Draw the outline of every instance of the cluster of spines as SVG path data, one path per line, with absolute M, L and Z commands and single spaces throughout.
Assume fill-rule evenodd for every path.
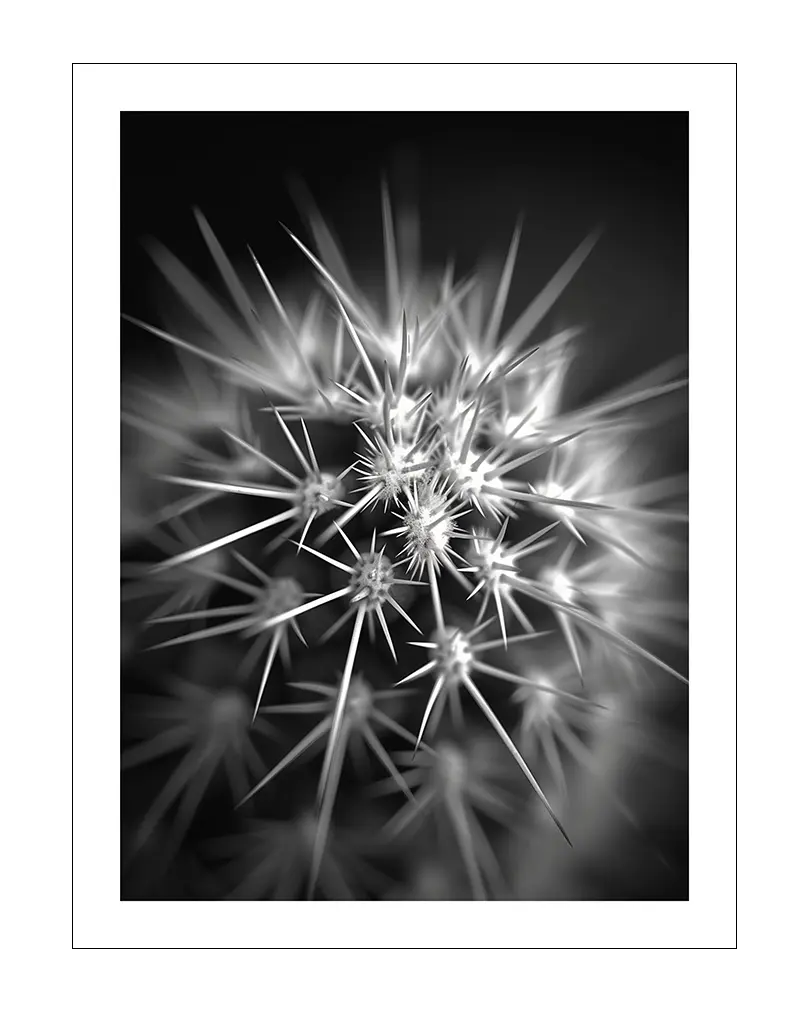
M 251 362 L 263 354 L 266 365 L 242 364 L 242 336 L 223 358 L 146 324 L 140 325 L 188 353 L 197 353 L 230 380 L 260 386 L 271 396 L 290 388 L 287 408 L 266 407 L 276 421 L 300 472 L 278 463 L 252 438 L 225 431 L 238 452 L 284 483 L 240 479 L 241 470 L 215 468 L 211 478 L 164 473 L 163 480 L 196 492 L 178 508 L 188 514 L 208 500 L 195 495 L 243 495 L 274 500 L 287 507 L 262 521 L 173 554 L 150 571 L 156 577 L 193 568 L 249 536 L 274 528 L 281 543 L 289 540 L 345 575 L 346 585 L 327 594 L 307 594 L 296 580 L 276 580 L 236 551 L 234 556 L 255 580 L 254 585 L 215 570 L 208 576 L 246 594 L 248 602 L 239 606 L 155 615 L 154 621 L 222 620 L 160 644 L 157 648 L 233 633 L 254 637 L 253 649 L 265 659 L 251 722 L 257 725 L 262 696 L 277 654 L 289 665 L 288 629 L 305 643 L 296 620 L 304 613 L 340 600 L 347 608 L 323 637 L 328 637 L 353 620 L 347 656 L 337 690 L 305 685 L 325 698 L 304 705 L 324 716 L 319 725 L 244 797 L 243 803 L 310 747 L 327 737 L 318 791 L 318 814 L 309 885 L 312 894 L 320 870 L 342 763 L 351 734 L 358 730 L 412 805 L 417 802 L 368 721 L 382 696 L 354 674 L 362 628 L 378 624 L 394 661 L 398 657 L 386 617 L 387 607 L 424 635 L 395 597 L 396 586 L 428 587 L 434 624 L 430 638 L 410 643 L 430 650 L 432 659 L 397 682 L 408 685 L 430 673 L 434 682 L 416 737 L 393 720 L 381 724 L 434 756 L 431 740 L 445 700 L 460 720 L 462 688 L 470 695 L 564 835 L 566 831 L 522 753 L 474 681 L 479 674 L 516 684 L 515 698 L 562 697 L 580 707 L 584 699 L 559 689 L 547 677 L 529 678 L 484 662 L 482 652 L 539 637 L 520 602 L 528 598 L 546 606 L 556 617 L 580 678 L 584 673 L 579 631 L 597 634 L 627 655 L 654 663 L 682 680 L 682 676 L 600 617 L 584 602 L 592 589 L 568 569 L 571 545 L 554 568 L 531 575 L 519 563 L 551 542 L 543 538 L 561 526 L 581 545 L 590 537 L 609 549 L 625 547 L 600 519 L 680 521 L 686 516 L 641 506 L 572 497 L 556 480 L 561 455 L 588 431 L 614 430 L 627 408 L 680 387 L 682 379 L 633 390 L 571 414 L 542 417 L 536 391 L 560 377 L 536 365 L 536 347 L 521 351 L 522 345 L 591 250 L 595 237 L 586 240 L 507 333 L 500 331 L 520 239 L 516 230 L 486 328 L 472 333 L 460 310 L 475 282 L 453 286 L 450 272 L 444 278 L 439 302 L 411 328 L 402 305 L 390 210 L 384 197 L 389 322 L 378 326 L 375 312 L 292 234 L 319 274 L 337 315 L 328 376 L 322 373 L 325 352 L 305 353 L 303 337 L 311 319 L 320 319 L 318 298 L 300 325 L 293 322 L 255 256 L 251 255 L 280 323 L 282 336 L 299 368 L 288 385 L 280 342 L 268 332 L 204 218 L 198 221 L 230 293 L 257 344 L 248 351 Z M 365 447 L 354 462 L 337 474 L 321 468 L 305 421 L 325 419 L 354 424 Z M 161 253 L 161 265 L 212 332 L 231 331 L 214 302 L 185 271 Z M 345 531 L 350 521 L 382 504 L 400 523 L 379 533 L 401 538 L 399 551 L 378 545 L 376 528 L 368 548 L 359 549 Z M 469 632 L 446 623 L 439 582 L 448 576 L 460 585 L 466 599 L 482 595 L 476 626 Z M 438 339 L 455 355 L 452 379 L 431 389 L 424 384 L 424 354 Z M 509 524 L 525 506 L 554 520 L 515 544 L 508 539 Z M 528 383 L 533 404 L 520 416 L 511 417 L 503 394 L 507 381 Z M 550 454 L 549 478 L 541 488 L 513 476 L 522 466 Z M 321 550 L 337 534 L 350 557 L 346 562 Z M 501 638 L 481 642 L 482 632 L 496 620 Z M 344 481 L 352 470 L 359 474 L 361 488 L 348 492 Z M 303 448 L 288 425 L 300 424 Z M 522 634 L 508 635 L 512 619 L 522 627 Z M 455 827 L 463 851 L 463 818 Z M 318 519 L 332 516 L 312 539 Z M 555 737 L 543 744 L 553 760 Z M 469 870 L 476 894 L 481 895 L 473 867 Z

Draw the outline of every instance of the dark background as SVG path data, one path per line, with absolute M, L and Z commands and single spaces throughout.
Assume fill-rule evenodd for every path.
M 583 360 L 591 371 L 611 369 L 616 381 L 687 348 L 688 115 L 684 113 L 324 113 L 122 113 L 121 176 L 122 310 L 156 322 L 167 290 L 144 251 L 143 241 L 154 236 L 202 278 L 215 281 L 213 268 L 190 211 L 198 205 L 235 263 L 243 262 L 250 242 L 268 274 L 277 282 L 308 273 L 306 262 L 279 225 L 280 221 L 302 238 L 308 237 L 292 191 L 292 180 L 302 180 L 331 224 L 353 267 L 379 274 L 381 270 L 380 174 L 386 173 L 394 200 L 411 199 L 421 210 L 423 259 L 439 267 L 455 251 L 457 276 L 470 270 L 487 251 L 503 256 L 520 211 L 526 216 L 508 317 L 521 310 L 583 238 L 598 224 L 605 230 L 601 242 L 565 295 L 559 310 L 590 323 L 597 354 Z M 124 368 L 138 366 L 164 349 L 124 327 Z

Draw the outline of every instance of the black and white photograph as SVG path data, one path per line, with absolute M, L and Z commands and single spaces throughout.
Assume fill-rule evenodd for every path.
M 340 112 L 135 111 L 120 112 L 120 899 L 124 902 L 685 902 L 689 900 L 689 227 L 690 114 L 686 111 Z
M 55 910 L 70 901 L 72 951 L 198 951 L 187 956 L 148 955 L 131 974 L 124 953 L 81 975 L 86 1004 L 220 1004 L 253 998 L 262 971 L 269 999 L 496 1006 L 524 998 L 664 1006 L 729 990 L 748 1002 L 778 989 L 789 934 L 768 906 L 790 903 L 792 658 L 789 416 L 793 398 L 794 142 L 784 110 L 791 70 L 776 39 L 769 61 L 740 63 L 492 62 L 492 38 L 508 37 L 508 57 L 542 46 L 555 22 L 575 21 L 563 41 L 581 55 L 636 56 L 622 39 L 656 23 L 533 10 L 516 20 L 461 18 L 432 6 L 419 33 L 410 11 L 271 8 L 244 22 L 145 6 L 119 36 L 135 59 L 222 56 L 233 31 L 261 56 L 357 59 L 424 55 L 440 37 L 460 62 L 73 62 L 71 96 L 36 69 L 40 111 L 9 105 L 22 145 L 8 158 L 10 215 L 6 386 L 14 416 L 8 499 L 25 518 L 7 522 L 9 590 L 30 620 L 9 620 L 6 836 L 17 973 L 35 999 L 72 975 L 33 964 L 70 922 Z M 34 483 L 30 451 L 72 443 L 72 509 L 55 508 L 52 495 L 10 493 Z M 741 944 L 777 967 L 748 981 L 711 958 L 698 976 L 661 951 L 738 950 Z M 650 44 L 670 57 L 685 23 L 664 20 Z M 72 302 L 72 344 L 42 313 Z M 696 10 L 690 46 L 711 42 L 709 11 Z M 71 571 L 73 588 L 51 587 L 45 615 L 42 577 Z M 58 242 L 58 210 L 70 205 L 71 244 Z M 62 678 L 59 646 L 72 641 L 71 676 Z M 716 21 L 723 60 L 737 50 Z M 740 486 L 761 510 L 737 511 Z M 55 128 L 71 100 L 70 132 Z M 383 18 L 385 48 L 370 49 Z

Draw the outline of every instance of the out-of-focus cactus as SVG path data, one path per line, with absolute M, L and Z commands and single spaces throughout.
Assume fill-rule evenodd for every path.
M 137 740 L 123 755 L 126 767 L 181 752 L 178 765 L 166 769 L 127 855 L 162 831 L 173 849 L 182 846 L 219 773 L 227 777 L 225 822 L 201 834 L 227 838 L 224 894 L 235 897 L 518 897 L 503 861 L 513 835 L 526 831 L 533 849 L 547 822 L 526 813 L 534 803 L 570 846 L 582 820 L 570 802 L 572 783 L 604 774 L 594 763 L 593 742 L 610 699 L 634 697 L 646 671 L 685 686 L 685 675 L 658 652 L 659 641 L 680 645 L 685 615 L 681 590 L 670 576 L 685 536 L 685 479 L 636 462 L 652 460 L 646 407 L 684 387 L 679 361 L 592 404 L 566 409 L 562 393 L 571 363 L 580 352 L 578 325 L 536 344 L 537 328 L 591 252 L 599 236 L 589 235 L 510 326 L 505 318 L 522 233 L 516 229 L 497 286 L 491 291 L 480 274 L 456 282 L 451 267 L 430 278 L 398 251 L 395 235 L 415 232 L 415 222 L 396 221 L 383 189 L 386 298 L 371 302 L 360 290 L 323 219 L 312 210 L 313 251 L 292 234 L 320 285 L 304 309 L 285 303 L 251 251 L 258 291 L 241 280 L 202 214 L 196 219 L 228 295 L 226 307 L 166 250 L 154 247 L 155 261 L 203 331 L 195 341 L 143 321 L 131 321 L 178 349 L 186 393 L 140 388 L 126 401 L 124 423 L 144 441 L 126 460 L 125 486 L 148 482 L 152 507 L 132 525 L 140 556 L 126 559 L 124 599 L 155 598 L 145 622 L 145 644 L 184 655 L 181 676 L 137 702 L 124 730 Z M 233 643 L 214 683 L 193 681 L 190 644 L 224 639 Z M 380 872 L 362 859 L 361 848 L 386 863 Z

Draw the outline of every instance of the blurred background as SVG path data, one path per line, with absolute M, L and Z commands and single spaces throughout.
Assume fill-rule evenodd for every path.
M 187 317 L 146 251 L 155 238 L 211 288 L 220 291 L 218 276 L 192 212 L 199 207 L 249 288 L 256 283 L 248 243 L 278 290 L 301 301 L 314 289 L 313 271 L 280 225 L 309 241 L 300 204 L 309 191 L 341 244 L 353 272 L 366 289 L 383 287 L 380 179 L 386 177 L 394 204 L 419 209 L 422 264 L 439 270 L 454 256 L 457 277 L 478 268 L 498 275 L 516 222 L 523 216 L 522 238 L 506 316 L 514 319 L 588 233 L 602 227 L 602 240 L 541 326 L 545 335 L 567 325 L 584 327 L 563 395 L 567 405 L 582 405 L 688 350 L 688 115 L 681 113 L 533 113 L 529 114 L 367 113 L 127 113 L 121 122 L 121 302 L 124 313 L 180 333 Z M 570 804 L 580 815 L 574 852 L 539 825 L 540 809 L 500 843 L 512 898 L 546 900 L 688 898 L 687 691 L 664 678 L 658 689 L 636 699 L 634 718 L 604 738 L 595 755 L 603 777 L 578 776 Z M 122 776 L 122 898 L 198 899 L 227 896 L 208 842 L 244 831 L 223 794 L 207 796 L 178 855 L 160 848 L 156 831 L 144 846 L 125 844 L 164 776 L 156 764 Z M 206 684 L 238 660 L 234 645 L 224 638 L 188 647 L 179 655 L 145 651 L 147 605 L 136 599 L 123 603 L 122 732 L 126 740 L 126 711 L 168 671 L 207 670 L 198 679 Z M 466 896 L 449 877 L 435 848 L 422 841 L 412 853 L 381 867 L 387 882 L 366 889 L 372 898 L 459 899 Z M 144 383 L 172 390 L 182 374 L 170 346 L 126 323 L 122 324 L 122 395 Z M 136 533 L 136 512 L 147 511 L 147 476 L 137 439 L 123 431 L 123 561 L 136 564 L 152 554 Z M 688 421 L 684 402 L 655 419 L 647 449 L 663 474 L 687 470 Z M 371 833 L 371 814 L 355 803 L 346 826 L 362 839 Z M 673 592 L 687 599 L 686 568 L 671 561 Z M 666 659 L 686 664 L 677 646 Z

